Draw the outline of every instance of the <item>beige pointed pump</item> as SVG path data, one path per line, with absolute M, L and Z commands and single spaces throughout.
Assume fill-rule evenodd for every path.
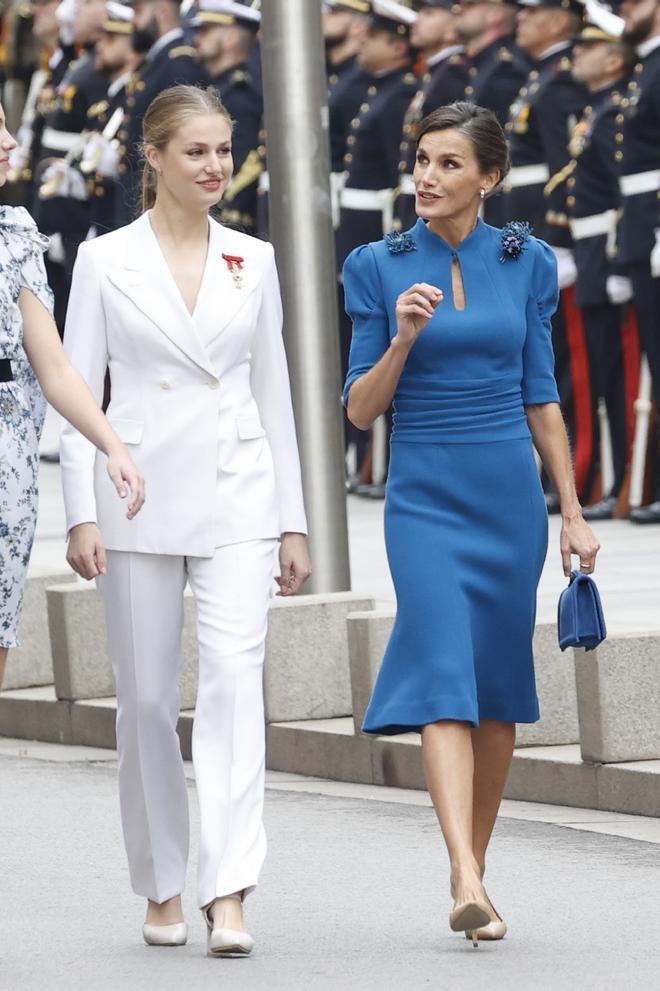
M 216 927 L 207 907 L 203 912 L 206 922 L 208 931 L 207 938 L 207 955 L 213 957 L 248 957 L 254 948 L 255 943 L 252 937 L 245 931 L 234 930 L 226 927 Z M 237 901 L 242 905 L 243 897 L 242 893 L 223 896 Z

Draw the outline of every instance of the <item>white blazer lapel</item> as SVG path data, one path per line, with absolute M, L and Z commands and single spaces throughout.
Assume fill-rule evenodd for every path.
M 210 258 L 209 277 L 205 290 L 207 307 L 211 298 L 216 315 L 215 337 L 231 322 L 259 284 L 263 273 L 261 264 L 245 250 L 250 241 L 244 236 L 237 236 L 235 232 L 211 219 L 210 249 L 213 253 Z M 231 263 L 232 258 L 242 258 L 240 273 L 237 262 Z M 232 263 L 239 277 L 235 279 L 230 270 Z
M 185 355 L 211 375 L 215 375 L 215 371 L 195 329 L 194 322 L 186 307 L 151 228 L 149 219 L 146 213 L 126 229 L 129 238 L 125 258 L 108 271 L 108 277 L 114 286 L 130 299 Z M 207 265 L 203 282 L 209 274 Z

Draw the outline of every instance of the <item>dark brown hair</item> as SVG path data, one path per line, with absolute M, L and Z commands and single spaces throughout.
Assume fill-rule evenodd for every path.
M 143 162 L 142 185 L 142 212 L 148 210 L 154 205 L 157 189 L 157 174 L 146 158 L 145 149 L 148 144 L 160 151 L 164 150 L 177 131 L 191 116 L 217 113 L 225 119 L 232 129 L 234 125 L 232 118 L 222 102 L 216 89 L 212 87 L 204 88 L 188 85 L 176 85 L 161 91 L 150 103 L 144 115 L 142 125 L 142 154 Z
M 438 108 L 423 119 L 417 136 L 417 145 L 426 134 L 449 129 L 454 129 L 462 133 L 472 141 L 480 173 L 484 175 L 495 170 L 499 170 L 501 183 L 510 170 L 510 161 L 508 145 L 504 132 L 495 114 L 489 109 L 464 101 L 458 101 Z

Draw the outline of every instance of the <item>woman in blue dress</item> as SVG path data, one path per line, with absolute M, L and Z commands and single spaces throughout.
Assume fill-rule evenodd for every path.
M 38 445 L 46 409 L 46 399 L 108 457 L 107 470 L 122 498 L 127 497 L 126 482 L 131 492 L 128 519 L 136 515 L 144 500 L 144 483 L 126 449 L 109 424 L 80 375 L 66 358 L 52 315 L 52 294 L 48 286 L 43 258 L 49 240 L 38 232 L 34 221 L 23 207 L 1 206 L 0 217 L 0 689 L 9 648 L 16 646 L 22 607 L 23 590 L 36 524 L 39 462 Z M 7 130 L 3 110 L 0 106 L 0 187 L 6 183 L 10 154 L 17 142 Z
M 385 538 L 397 599 L 397 616 L 362 729 L 374 735 L 421 731 L 424 773 L 449 852 L 452 896 L 451 929 L 482 939 L 501 939 L 507 927 L 492 905 L 483 886 L 486 854 L 512 757 L 516 723 L 539 719 L 532 651 L 537 586 L 547 550 L 547 516 L 532 444 L 561 496 L 561 554 L 565 574 L 570 574 L 571 554 L 578 554 L 582 571 L 592 572 L 599 544 L 581 515 L 553 370 L 550 322 L 558 297 L 556 263 L 551 249 L 520 222 L 497 230 L 478 219 L 479 205 L 504 179 L 509 165 L 505 136 L 492 112 L 465 102 L 436 109 L 420 126 L 415 171 L 417 223 L 411 230 L 356 249 L 345 262 L 344 281 L 347 310 L 353 322 L 353 336 L 344 399 L 351 422 L 365 430 L 394 402 L 394 425 L 385 511 Z

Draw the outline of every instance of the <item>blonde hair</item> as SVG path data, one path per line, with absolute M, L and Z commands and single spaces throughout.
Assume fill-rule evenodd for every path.
M 155 170 L 150 164 L 145 154 L 146 147 L 150 145 L 160 151 L 164 151 L 176 132 L 191 116 L 212 114 L 216 113 L 223 117 L 233 130 L 234 122 L 221 100 L 217 91 L 212 87 L 203 88 L 189 85 L 176 85 L 161 91 L 148 106 L 142 121 L 142 141 L 141 152 L 143 161 L 142 184 L 142 212 L 149 210 L 155 203 L 157 188 L 157 175 Z

